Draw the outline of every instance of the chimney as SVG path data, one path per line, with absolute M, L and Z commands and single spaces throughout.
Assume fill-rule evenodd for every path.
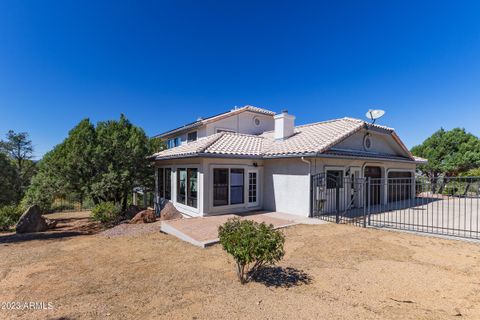
M 282 110 L 282 112 L 281 113 L 274 116 L 275 124 L 275 131 L 274 136 L 276 140 L 286 139 L 294 134 L 295 120 L 295 116 L 288 114 L 288 110 Z

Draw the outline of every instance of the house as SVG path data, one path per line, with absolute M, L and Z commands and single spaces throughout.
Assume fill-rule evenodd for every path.
M 345 193 L 355 192 L 353 182 L 351 187 L 345 180 L 399 178 L 414 180 L 416 165 L 424 160 L 413 157 L 392 128 L 366 122 L 358 119 L 344 118 L 296 126 L 294 116 L 285 111 L 278 114 L 268 110 L 251 106 L 245 106 L 212 117 L 201 119 L 157 136 L 168 141 L 168 148 L 151 156 L 151 160 L 155 163 L 157 204 L 164 199 L 171 201 L 178 210 L 187 216 L 204 216 L 260 210 L 278 211 L 307 217 L 312 215 L 317 184 L 313 185 L 317 181 L 314 177 L 323 176 L 329 178 L 322 180 L 327 193 L 331 189 L 341 190 Z M 372 202 L 382 203 L 414 196 L 414 186 L 402 191 L 386 186 L 370 190 L 377 193 Z M 331 207 L 339 204 L 344 208 L 351 205 L 350 196 L 345 196 L 339 200 L 321 200 Z M 360 207 L 365 204 L 357 201 L 356 206 Z

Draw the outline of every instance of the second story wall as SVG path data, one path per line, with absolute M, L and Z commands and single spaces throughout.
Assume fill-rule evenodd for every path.
M 206 124 L 205 129 L 205 135 L 211 135 L 223 130 L 226 131 L 230 131 L 240 133 L 257 135 L 262 133 L 266 131 L 270 131 L 274 129 L 274 120 L 272 116 L 250 112 L 246 111 L 239 114 L 230 116 L 211 123 Z

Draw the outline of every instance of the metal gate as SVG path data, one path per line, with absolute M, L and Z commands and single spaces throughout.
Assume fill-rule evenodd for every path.
M 319 218 L 327 221 L 339 223 L 348 223 L 366 226 L 368 207 L 368 201 L 365 201 L 367 193 L 366 186 L 366 179 L 360 178 L 343 177 L 336 175 L 328 175 L 323 173 L 312 175 L 311 182 L 311 191 L 312 207 L 311 216 Z
M 443 177 L 429 180 L 424 177 L 366 178 L 356 178 L 320 173 L 311 176 L 311 216 L 332 222 L 353 224 L 364 227 L 390 228 L 422 233 L 436 234 L 474 239 L 480 239 L 480 177 Z

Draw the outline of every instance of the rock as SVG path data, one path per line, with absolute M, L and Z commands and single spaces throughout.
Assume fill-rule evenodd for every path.
M 177 210 L 171 202 L 166 202 L 166 203 L 160 213 L 160 220 L 167 220 L 182 219 L 183 217 L 181 213 Z
M 44 218 L 47 225 L 47 228 L 50 229 L 54 229 L 56 226 L 58 221 L 57 220 L 47 219 L 49 218 Z
M 134 216 L 130 221 L 131 224 L 146 223 L 151 223 L 156 221 L 156 217 L 154 211 L 149 209 L 141 211 Z
M 138 206 L 134 205 L 130 205 L 124 213 L 123 215 L 125 219 L 131 219 L 137 215 L 141 210 Z
M 46 220 L 42 217 L 40 208 L 36 205 L 35 205 L 28 208 L 22 215 L 16 225 L 16 233 L 25 233 L 36 232 L 47 231 L 48 227 Z

